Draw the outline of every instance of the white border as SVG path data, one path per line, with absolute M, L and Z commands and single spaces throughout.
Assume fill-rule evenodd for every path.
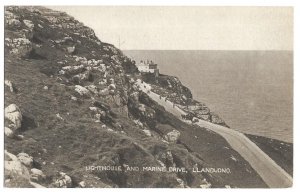
M 171 0 L 173 1 L 167 0 L 128 0 L 95 0 L 75 1 L 67 0 L 63 1 L 55 0 L 48 1 L 34 0 L 10 0 L 3 3 L 5 5 L 150 5 L 171 6 L 169 5 L 178 6 L 189 6 L 187 5 L 196 6 L 253 6 L 294 6 L 298 0 L 266 0 L 262 1 L 258 0 L 247 1 L 235 0 L 205 0 L 201 1 L 189 0 Z
M 57 0 L 46 1 L 38 0 L 6 0 L 5 2 L 1 1 L 1 12 L 0 17 L 1 33 L 0 44 L 1 68 L 0 89 L 4 91 L 4 52 L 3 48 L 4 42 L 4 35 L 3 31 L 4 23 L 3 13 L 4 5 L 144 5 L 165 6 L 169 5 L 176 6 L 293 6 L 294 8 L 294 184 L 293 188 L 285 189 L 271 189 L 278 191 L 300 191 L 299 166 L 297 163 L 300 162 L 299 155 L 299 143 L 297 140 L 299 136 L 300 122 L 299 110 L 300 104 L 295 98 L 300 98 L 299 83 L 300 68 L 299 57 L 299 34 L 300 34 L 299 27 L 299 0 L 264 0 L 266 1 L 258 0 L 247 1 L 235 0 L 207 0 L 203 1 L 181 0 L 150 0 L 146 1 L 130 0 L 97 0 L 71 1 L 63 0 L 65 1 Z M 0 121 L 1 125 L 4 125 L 3 120 L 4 112 L 3 114 L 4 104 L 3 100 L 4 96 L 3 91 L 0 91 L 1 97 L 0 101 L 1 105 L 1 113 Z M 0 159 L 1 169 L 0 178 L 1 186 L 3 186 L 3 155 Z M 13 189 L 3 188 L 7 191 L 29 191 L 34 190 L 39 191 L 42 189 Z M 143 191 L 155 190 L 162 191 L 187 190 L 185 189 L 142 189 Z M 3 147 L 3 131 L 0 137 L 0 154 L 4 154 Z M 85 189 L 83 190 L 92 191 L 98 190 L 105 191 L 116 191 L 115 189 Z M 131 191 L 142 190 L 140 189 L 118 189 L 117 191 Z M 64 189 L 67 191 L 80 191 L 84 189 Z M 61 191 L 58 189 L 45 189 L 45 191 Z M 249 191 L 254 189 L 236 189 L 238 190 Z M 256 191 L 263 191 L 268 189 L 256 189 Z M 225 189 L 213 189 L 217 192 Z M 194 191 L 199 189 L 188 189 Z

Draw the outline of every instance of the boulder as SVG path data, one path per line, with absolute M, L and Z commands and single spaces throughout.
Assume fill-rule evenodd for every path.
M 97 112 L 98 111 L 97 107 L 89 107 L 90 110 L 94 112 Z
M 96 115 L 95 113 L 95 118 L 98 120 L 95 122 L 100 122 L 101 118 L 101 114 L 97 113 Z
M 99 92 L 100 95 L 103 96 L 109 95 L 110 92 L 109 91 L 106 87 L 105 89 L 104 89 L 100 91 Z
M 12 82 L 8 80 L 5 80 L 5 85 L 8 86 L 11 92 L 14 92 L 14 88 Z
M 38 182 L 46 178 L 45 174 L 40 170 L 35 168 L 32 168 L 31 171 L 31 180 L 37 181 Z
M 150 137 L 152 136 L 151 131 L 147 129 L 144 129 L 143 131 L 145 134 L 146 135 Z
M 25 138 L 24 135 L 16 135 L 16 138 L 20 140 L 23 140 Z
M 6 136 L 12 138 L 14 135 L 14 133 L 10 128 L 6 127 L 5 126 L 4 131 Z
M 137 125 L 141 127 L 143 127 L 143 123 L 141 121 L 137 120 L 133 120 L 133 122 Z
M 18 160 L 23 164 L 28 167 L 31 167 L 33 163 L 33 157 L 30 156 L 26 153 L 19 153 L 17 156 Z
M 180 132 L 176 130 L 174 130 L 168 133 L 164 136 L 164 139 L 168 141 L 168 142 L 175 143 L 177 142 L 180 136 Z
M 185 185 L 183 180 L 179 178 L 176 178 L 176 179 L 178 183 L 177 187 L 180 188 L 185 188 Z
M 9 26 L 19 28 L 21 27 L 21 23 L 18 19 L 12 18 L 13 19 L 8 19 L 6 22 Z
M 73 47 L 67 47 L 67 51 L 69 54 L 73 54 L 75 51 L 75 46 L 71 46 Z
M 107 84 L 107 80 L 106 79 L 102 79 L 99 83 L 99 85 L 103 85 Z
M 18 158 L 14 155 L 10 153 L 5 150 L 5 171 L 11 172 L 15 173 L 19 175 L 25 175 L 29 176 L 29 173 L 27 169 Z
M 140 112 L 145 112 L 146 110 L 145 105 L 143 104 L 139 104 L 139 107 L 138 108 Z
M 109 92 L 109 94 L 114 95 L 115 94 L 115 90 L 114 89 L 110 89 Z
M 22 114 L 19 108 L 16 104 L 13 104 L 9 105 L 9 106 L 5 108 L 5 119 L 7 119 L 12 123 L 9 127 L 14 131 L 20 128 L 21 126 L 22 118 Z
M 25 165 L 23 165 L 19 159 L 14 155 L 10 153 L 5 150 L 5 155 L 4 168 L 4 172 L 5 178 L 10 178 L 10 180 L 14 180 L 14 183 L 16 183 L 24 181 L 29 183 L 30 175 L 28 170 Z M 23 187 L 21 186 L 16 186 L 19 187 Z
M 75 90 L 78 94 L 79 92 L 79 96 L 80 94 L 81 96 L 89 94 L 89 90 L 84 87 L 83 87 L 79 85 L 75 85 Z
M 110 128 L 108 128 L 107 131 L 112 132 L 114 132 L 114 130 Z
M 108 87 L 109 90 L 115 90 L 116 89 L 116 85 L 112 83 L 112 85 L 111 83 Z
M 59 172 L 59 178 L 55 181 L 54 185 L 57 187 L 62 188 L 68 188 L 72 187 L 72 181 L 71 177 L 67 175 L 67 174 L 63 172 Z
M 76 101 L 77 101 L 77 98 L 75 96 L 71 96 L 71 100 Z
M 85 188 L 86 186 L 86 185 L 85 181 L 82 181 L 78 183 L 78 186 L 82 188 Z
M 23 22 L 31 31 L 34 27 L 34 25 L 32 21 L 28 20 L 23 20 Z
M 85 81 L 86 80 L 90 80 L 88 79 L 92 77 L 92 76 L 90 72 L 88 71 L 84 71 L 86 72 L 80 73 L 78 74 L 73 76 L 72 79 L 73 81 L 78 82 Z
M 90 91 L 95 94 L 98 94 L 98 91 L 96 86 L 94 85 L 89 85 L 85 87 Z
M 63 70 L 61 70 L 57 73 L 59 73 L 59 75 L 64 75 L 66 72 Z
M 65 119 L 62 117 L 61 116 L 58 112 L 56 115 L 56 116 L 58 119 L 63 120 Z
M 110 78 L 109 81 L 112 85 L 113 84 L 115 83 L 115 80 L 112 78 Z

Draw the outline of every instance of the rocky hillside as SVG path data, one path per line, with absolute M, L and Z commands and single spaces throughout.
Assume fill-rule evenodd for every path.
M 167 112 L 140 90 L 136 83 L 139 77 L 134 63 L 115 47 L 98 39 L 93 31 L 67 14 L 40 7 L 5 7 L 5 14 L 5 187 L 171 187 L 266 187 L 264 182 L 244 159 L 229 146 L 223 138 L 203 128 L 184 123 Z M 191 98 L 190 92 L 183 88 L 185 99 Z M 228 172 L 206 171 L 221 168 Z M 192 170 L 207 170 L 198 173 Z M 168 171 L 155 170 L 155 166 L 161 169 Z
M 184 111 L 190 115 L 189 119 L 193 120 L 193 117 L 197 118 L 217 124 L 224 126 L 229 127 L 224 120 L 220 118 L 217 114 L 211 111 L 205 104 L 198 101 L 194 100 L 191 92 L 187 87 L 183 85 L 177 77 L 170 76 L 162 74 L 157 77 L 150 73 L 141 73 L 141 79 L 147 83 L 151 84 L 151 91 L 152 91 L 158 94 L 163 98 L 168 100 L 175 104 Z

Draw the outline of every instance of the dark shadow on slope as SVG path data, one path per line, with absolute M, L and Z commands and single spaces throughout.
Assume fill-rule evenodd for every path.
M 33 118 L 29 117 L 25 115 L 23 115 L 21 128 L 19 129 L 18 130 L 18 131 L 23 132 L 28 130 L 33 129 L 37 127 L 36 123 Z
M 37 53 L 35 49 L 33 49 L 29 52 L 28 57 L 28 59 L 42 60 L 46 60 L 47 58 Z

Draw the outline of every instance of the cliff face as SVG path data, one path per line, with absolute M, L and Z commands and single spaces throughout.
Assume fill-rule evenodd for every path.
M 139 90 L 135 82 L 139 77 L 134 63 L 115 47 L 99 40 L 92 30 L 65 13 L 57 12 L 41 7 L 5 7 L 5 151 L 5 186 L 10 187 L 167 187 L 222 187 L 226 185 L 234 187 L 264 187 L 265 185 L 256 173 L 243 158 L 228 146 L 227 142 L 219 136 L 205 129 L 186 124 L 168 113 L 160 106 Z M 178 80 L 170 77 L 161 77 L 158 89 L 182 93 L 182 99 L 178 100 L 180 105 L 184 101 L 194 102 L 188 88 L 181 86 L 174 88 Z M 207 167 L 230 168 L 231 174 L 201 172 L 193 172 L 193 168 L 201 169 Z M 141 171 L 143 167 L 171 167 L 186 168 L 186 172 L 175 171 L 165 172 L 147 170 Z M 112 170 L 102 171 L 91 167 L 109 166 Z M 128 170 L 127 167 L 139 167 L 139 171 Z M 169 80 L 172 87 L 166 87 Z
M 194 117 L 207 121 L 224 126 L 229 127 L 223 119 L 222 119 L 216 114 L 209 109 L 205 104 L 198 101 L 194 100 L 191 92 L 187 87 L 183 85 L 177 77 L 170 76 L 161 74 L 157 77 L 150 73 L 144 73 L 141 78 L 147 83 L 151 84 L 152 89 L 151 90 L 156 93 L 160 95 L 166 99 L 174 103 L 184 111 L 189 114 L 190 121 Z

